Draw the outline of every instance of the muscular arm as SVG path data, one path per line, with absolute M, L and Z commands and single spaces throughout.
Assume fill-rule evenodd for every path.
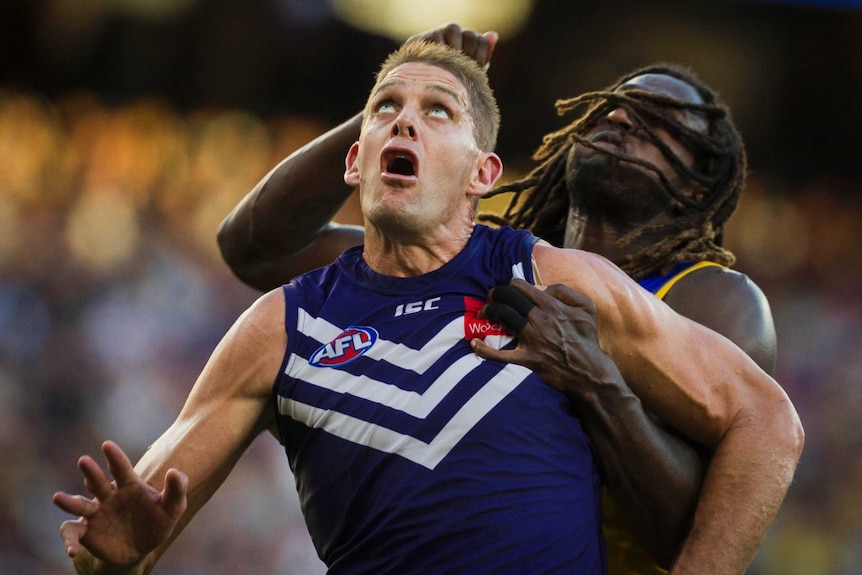
M 534 252 L 545 283 L 561 283 L 581 292 L 596 303 L 599 342 L 645 408 L 694 441 L 713 451 L 695 512 L 692 528 L 673 567 L 673 573 L 744 573 L 789 488 L 802 448 L 804 434 L 795 410 L 783 390 L 745 354 L 721 335 L 681 316 L 642 289 L 603 258 L 583 252 L 560 250 L 539 244 Z
M 519 335 L 516 350 L 497 351 L 474 339 L 474 351 L 483 357 L 522 364 L 539 374 L 549 385 L 567 394 L 598 454 L 598 463 L 607 487 L 619 511 L 638 541 L 659 564 L 667 568 L 676 556 L 688 532 L 706 466 L 705 460 L 691 444 L 658 425 L 646 412 L 637 396 L 631 390 L 611 358 L 600 349 L 596 329 L 595 306 L 588 298 L 560 284 L 553 285 L 542 291 L 521 280 L 515 280 L 505 289 L 515 289 L 535 305 L 524 314 L 529 304 L 512 305 L 506 300 L 515 297 L 501 287 L 492 290 L 490 304 L 483 309 L 484 317 L 504 324 Z M 520 307 L 515 318 L 511 314 Z
M 107 478 L 92 459 L 82 458 L 86 486 L 95 497 L 91 500 L 65 494 L 55 495 L 55 503 L 67 512 L 83 516 L 82 520 L 65 522 L 60 533 L 79 573 L 120 574 L 148 573 L 162 554 L 222 483 L 253 439 L 266 429 L 274 430 L 274 413 L 270 405 L 272 382 L 279 369 L 287 339 L 283 326 L 284 309 L 282 293 L 278 290 L 264 296 L 240 318 L 218 346 L 198 379 L 177 419 L 145 453 L 133 470 L 119 447 L 111 445 L 104 449 L 112 473 L 116 479 L 116 487 L 110 487 Z M 187 505 L 173 523 L 166 520 L 153 527 L 153 507 L 167 480 L 181 472 L 186 477 L 187 493 L 175 485 L 164 491 L 174 498 L 185 496 Z
M 583 425 L 596 445 L 609 491 L 632 532 L 659 564 L 667 568 L 678 552 L 687 535 L 707 465 L 705 450 L 678 436 L 647 414 L 637 398 L 619 376 L 616 380 L 608 375 L 593 387 L 593 392 L 577 400 L 590 406 L 582 412 Z M 759 288 L 743 274 L 718 266 L 710 266 L 693 272 L 676 283 L 663 300 L 677 312 L 727 337 L 743 350 L 765 371 L 771 374 L 774 370 L 776 351 L 775 329 L 768 302 Z M 549 342 L 544 347 L 553 349 Z
M 252 287 L 268 290 L 287 282 L 295 276 L 332 262 L 344 249 L 362 243 L 364 235 L 361 227 L 340 225 L 330 221 L 349 197 L 353 190 L 343 182 L 345 155 L 350 146 L 358 139 L 362 115 L 357 115 L 327 132 L 287 157 L 256 185 L 221 223 L 216 237 L 224 259 L 237 276 Z
M 619 376 L 619 381 L 604 379 L 594 386 L 594 392 L 578 400 L 590 404 L 582 413 L 584 427 L 596 445 L 609 491 L 630 529 L 661 566 L 668 568 L 687 535 L 707 465 L 705 450 L 680 437 L 646 414 L 638 399 Z M 710 266 L 690 273 L 678 281 L 663 299 L 677 312 L 727 337 L 749 355 L 767 374 L 775 371 L 776 335 L 769 304 L 761 290 L 743 274 L 718 266 Z
M 646 414 L 638 399 L 624 383 L 596 386 L 597 393 L 588 396 L 592 403 L 584 418 L 584 425 L 597 446 L 609 491 L 633 533 L 656 560 L 667 569 L 685 540 L 707 466 L 706 453 L 692 442 L 679 437 Z M 767 299 L 757 285 L 741 273 L 718 266 L 710 266 L 693 272 L 678 281 L 663 299 L 675 311 L 727 337 L 749 355 L 766 373 L 773 374 L 776 358 L 776 338 L 774 324 Z

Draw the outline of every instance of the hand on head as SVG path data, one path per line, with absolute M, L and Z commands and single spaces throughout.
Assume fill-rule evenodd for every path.
M 480 33 L 471 29 L 463 29 L 457 24 L 451 23 L 410 37 L 406 42 L 422 40 L 444 44 L 460 50 L 487 70 L 490 64 L 496 44 L 499 38 L 497 32 L 491 31 Z

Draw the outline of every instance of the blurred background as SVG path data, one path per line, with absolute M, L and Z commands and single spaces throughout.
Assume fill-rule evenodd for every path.
M 806 448 L 794 484 L 752 567 L 751 574 L 862 574 L 862 164 L 857 157 L 862 120 L 862 10 L 859 2 L 630 1 L 606 2 L 496 0 L 0 0 L 0 574 L 41 575 L 71 573 L 56 531 L 65 516 L 50 503 L 54 490 L 82 491 L 76 460 L 81 453 L 97 454 L 102 439 L 116 439 L 135 460 L 174 418 L 188 390 L 221 336 L 258 294 L 235 279 L 217 255 L 215 228 L 238 200 L 282 157 L 360 109 L 382 58 L 408 36 L 449 21 L 502 32 L 490 74 L 504 117 L 498 150 L 506 164 L 506 179 L 521 175 L 543 134 L 568 122 L 555 116 L 554 100 L 601 88 L 635 68 L 661 59 L 691 66 L 727 100 L 748 146 L 751 174 L 744 198 L 728 229 L 727 244 L 738 254 L 738 268 L 758 281 L 771 301 L 779 335 L 778 379 L 794 400 L 807 430 Z M 277 441 L 257 441 L 218 494 L 159 565 L 157 573 L 186 575 L 322 573 L 298 510 L 292 477 Z M 354 222 L 357 214 L 347 206 L 341 220 Z

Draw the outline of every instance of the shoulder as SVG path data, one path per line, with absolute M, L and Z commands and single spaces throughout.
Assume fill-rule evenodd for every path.
M 557 248 L 540 239 L 533 248 L 533 256 L 543 283 L 547 285 L 562 283 L 595 300 L 601 300 L 607 297 L 616 297 L 621 295 L 627 298 L 636 293 L 639 297 L 649 293 L 640 286 L 609 260 L 602 256 L 591 252 L 575 249 Z
M 508 249 L 514 246 L 526 246 L 531 249 L 534 244 L 540 239 L 527 230 L 510 228 L 510 226 L 491 227 L 481 224 L 476 224 L 473 228 L 471 236 L 471 240 L 492 245 L 494 250 Z
M 600 338 L 603 346 L 613 346 L 616 342 L 624 345 L 628 337 L 648 337 L 672 324 L 675 314 L 671 314 L 669 307 L 642 287 L 608 259 L 598 254 L 577 249 L 556 248 L 541 240 L 534 247 L 533 254 L 537 271 L 544 285 L 562 284 L 590 299 L 595 305 Z
M 226 373 L 230 375 L 233 381 L 245 386 L 250 386 L 247 391 L 269 394 L 269 386 L 279 371 L 287 345 L 287 333 L 285 329 L 285 301 L 282 288 L 277 288 L 259 297 L 236 321 L 219 345 L 215 354 Z
M 284 297 L 278 288 L 263 295 L 241 314 L 217 346 L 197 380 L 180 417 L 204 426 L 217 426 L 228 420 L 232 422 L 231 430 L 244 439 L 271 425 L 270 413 L 267 409 L 272 396 L 272 386 L 283 362 L 287 340 L 284 324 Z M 226 436 L 208 443 L 213 446 Z
M 745 274 L 721 266 L 708 266 L 694 271 L 677 281 L 664 297 L 664 301 L 677 312 L 723 335 L 740 347 L 766 371 L 772 373 L 774 369 L 776 350 L 776 338 L 773 318 L 768 300 L 761 288 Z
M 266 350 L 272 348 L 282 353 L 286 346 L 285 315 L 286 306 L 285 302 L 284 287 L 279 287 L 272 290 L 259 297 L 245 312 L 238 321 L 240 328 L 246 339 L 254 340 L 255 345 Z
M 759 286 L 745 274 L 727 267 L 716 265 L 708 265 L 692 271 L 679 280 L 668 293 L 665 299 L 669 300 L 675 297 L 689 297 L 698 292 L 719 297 L 723 295 L 727 298 L 740 299 L 754 305 L 768 305 L 766 298 Z

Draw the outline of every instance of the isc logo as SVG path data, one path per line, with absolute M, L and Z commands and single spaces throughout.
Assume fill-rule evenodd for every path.
M 336 366 L 345 364 L 362 355 L 371 348 L 378 338 L 378 334 L 376 330 L 370 327 L 350 326 L 343 331 L 333 340 L 317 349 L 311 357 L 309 363 L 315 366 Z
M 394 316 L 395 317 L 417 313 L 421 311 L 435 310 L 439 308 L 438 304 L 442 297 L 434 297 L 427 300 L 413 302 L 406 304 L 399 304 L 396 309 Z

